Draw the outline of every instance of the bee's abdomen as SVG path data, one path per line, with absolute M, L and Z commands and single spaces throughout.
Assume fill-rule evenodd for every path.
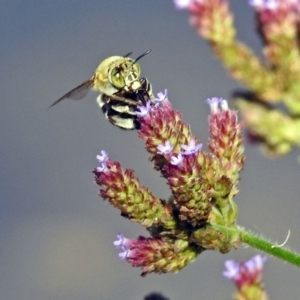
M 152 90 L 152 86 L 146 78 L 142 78 L 138 81 L 139 85 L 139 89 L 135 89 L 131 88 L 135 85 L 127 86 L 125 90 L 125 88 L 110 96 L 103 94 L 99 95 L 97 101 L 107 119 L 114 125 L 124 129 L 140 129 L 140 126 L 136 112 L 139 111 L 138 106 L 145 106 L 147 102 L 153 100 Z
M 131 130 L 136 129 L 140 129 L 140 125 L 137 119 L 136 111 L 136 107 L 127 104 L 120 101 L 113 100 L 111 97 L 104 94 L 102 94 L 96 99 L 103 112 L 106 118 L 114 125 L 119 127 L 123 129 Z

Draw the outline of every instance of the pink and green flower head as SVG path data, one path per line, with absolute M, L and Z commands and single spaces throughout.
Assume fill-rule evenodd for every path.
M 266 256 L 257 255 L 249 260 L 244 262 L 238 263 L 232 260 L 225 261 L 225 265 L 226 269 L 223 273 L 224 277 L 235 282 L 236 286 L 238 287 L 255 285 L 261 281 L 263 266 L 267 259 Z

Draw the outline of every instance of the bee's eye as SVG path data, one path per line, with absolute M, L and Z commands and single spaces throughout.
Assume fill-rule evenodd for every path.
M 115 67 L 111 72 L 110 77 L 109 79 L 111 83 L 115 88 L 120 89 L 124 87 L 125 85 L 125 81 L 123 77 L 120 72 L 121 72 L 121 68 L 119 67 Z
M 140 77 L 141 71 L 140 65 L 138 63 L 134 63 L 132 67 L 132 72 L 136 79 Z

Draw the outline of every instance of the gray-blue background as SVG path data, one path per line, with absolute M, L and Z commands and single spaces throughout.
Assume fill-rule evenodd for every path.
M 202 102 L 208 97 L 217 96 L 229 98 L 230 92 L 240 86 L 228 76 L 207 45 L 188 24 L 188 13 L 175 11 L 171 1 L 126 1 L 122 0 L 100 1 L 86 0 L 40 1 L 2 0 L 0 11 L 0 83 L 1 97 L 0 120 L 0 155 L 1 159 L 0 180 L 0 300 L 39 300 L 62 299 L 66 300 L 127 299 L 140 299 L 151 291 L 161 292 L 172 299 L 206 300 L 229 299 L 235 287 L 221 276 L 225 259 L 248 259 L 256 251 L 243 248 L 225 255 L 207 251 L 178 274 L 139 276 L 140 270 L 118 259 L 118 253 L 111 244 L 119 230 L 131 238 L 147 233 L 143 228 L 119 216 L 119 212 L 97 197 L 98 189 L 94 184 L 91 171 L 97 164 L 95 156 L 102 149 L 106 149 L 112 159 L 122 162 L 124 167 L 133 168 L 143 184 L 150 187 L 158 196 L 166 199 L 169 195 L 168 188 L 147 160 L 148 156 L 136 132 L 125 132 L 111 125 L 102 115 L 95 103 L 96 94 L 91 92 L 83 101 L 76 102 L 66 101 L 48 111 L 49 105 L 62 95 L 91 76 L 100 61 L 110 55 L 123 55 L 132 50 L 135 58 L 149 48 L 153 52 L 141 60 L 143 73 L 153 84 L 156 93 L 168 87 L 170 100 L 175 108 L 181 111 L 186 122 L 190 123 L 195 134 L 206 144 L 208 106 Z M 257 147 L 246 146 L 247 159 L 240 186 L 241 191 L 236 199 L 240 210 L 238 223 L 281 244 L 290 228 L 292 234 L 287 244 L 294 249 L 300 249 L 299 210 L 300 204 L 299 165 L 295 151 L 287 158 L 272 160 L 262 157 Z M 299 299 L 299 270 L 275 259 L 270 258 L 265 269 L 265 283 L 272 299 Z M 246 1 L 231 0 L 231 5 L 236 17 L 239 38 L 258 51 L 260 43 L 254 32 L 252 9 L 247 6 Z

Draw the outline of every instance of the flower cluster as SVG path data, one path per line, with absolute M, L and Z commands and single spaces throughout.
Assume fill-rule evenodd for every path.
M 114 246 L 124 251 L 119 254 L 120 259 L 125 259 L 135 267 L 142 267 L 142 277 L 151 272 L 164 273 L 170 272 L 175 273 L 190 262 L 194 261 L 196 257 L 201 251 L 199 247 L 189 245 L 181 249 L 176 249 L 172 243 L 155 238 L 147 238 L 140 236 L 135 240 L 126 239 L 122 233 L 117 235 L 118 240 L 114 241 Z
M 267 299 L 267 296 L 262 284 L 262 274 L 263 266 L 267 259 L 267 257 L 262 257 L 261 255 L 257 255 L 250 259 L 250 260 L 239 263 L 232 260 L 226 261 L 225 265 L 226 269 L 223 273 L 224 277 L 234 282 L 238 290 L 236 296 L 235 294 L 235 299 L 247 299 L 252 300 L 263 299 Z
M 240 81 L 247 87 L 248 91 L 235 91 L 234 96 L 236 105 L 241 112 L 250 135 L 263 146 L 266 154 L 276 156 L 288 154 L 295 146 L 300 147 L 300 124 L 299 120 L 300 110 L 300 90 L 299 86 L 300 70 L 300 50 L 299 46 L 300 26 L 300 0 L 248 0 L 249 5 L 255 9 L 258 33 L 264 45 L 263 52 L 266 61 L 265 65 L 246 45 L 237 40 L 233 16 L 229 8 L 228 0 L 174 0 L 175 8 L 180 9 L 187 9 L 191 15 L 190 22 L 196 29 L 200 36 L 207 40 L 212 48 L 213 52 L 230 72 L 231 76 Z M 286 108 L 279 110 L 277 103 L 282 103 Z
M 191 132 L 190 126 L 182 121 L 181 114 L 173 110 L 166 91 L 155 98 L 148 101 L 145 106 L 139 107 L 138 120 L 140 127 L 138 134 L 144 141 L 146 150 L 150 153 L 154 167 L 166 180 L 172 195 L 168 201 L 162 200 L 152 194 L 148 188 L 142 187 L 132 170 L 123 170 L 119 162 L 115 162 L 110 159 L 105 151 L 101 151 L 101 155 L 96 156 L 101 165 L 94 170 L 95 182 L 101 187 L 100 196 L 120 210 L 123 216 L 146 227 L 151 236 L 147 238 L 141 237 L 135 240 L 125 239 L 123 235 L 119 235 L 114 245 L 124 251 L 119 255 L 134 266 L 142 268 L 143 275 L 152 272 L 160 273 L 171 272 L 176 272 L 195 259 L 198 254 L 207 249 L 217 250 L 223 253 L 229 252 L 231 248 L 238 248 L 240 241 L 240 235 L 235 233 L 230 234 L 220 231 L 217 226 L 235 227 L 237 209 L 234 198 L 238 190 L 239 174 L 243 167 L 244 159 L 242 140 L 242 125 L 238 121 L 236 111 L 230 109 L 226 100 L 219 98 L 212 98 L 205 101 L 211 106 L 211 113 L 209 117 L 209 130 L 210 136 L 208 146 L 209 150 L 204 152 L 203 145 Z
M 138 180 L 134 175 L 133 170 L 123 170 L 120 163 L 112 161 L 109 159 L 105 151 L 101 151 L 102 155 L 97 157 L 101 165 L 94 170 L 95 178 L 95 182 L 102 187 L 99 194 L 103 199 L 108 200 L 110 204 L 117 208 L 121 211 L 122 215 L 134 222 L 138 222 L 147 227 L 155 225 L 159 227 L 162 224 L 168 228 L 174 228 L 176 221 L 170 212 L 171 210 L 169 206 L 163 201 L 152 194 L 149 189 L 141 186 Z M 102 161 L 103 153 L 105 153 L 105 162 Z

